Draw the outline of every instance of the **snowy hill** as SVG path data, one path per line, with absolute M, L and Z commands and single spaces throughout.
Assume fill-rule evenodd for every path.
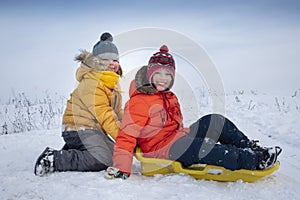
M 300 141 L 299 131 L 300 127 L 300 97 L 296 95 L 288 97 L 280 97 L 253 93 L 236 92 L 230 95 L 226 95 L 226 116 L 236 123 L 238 127 L 242 130 L 252 139 L 259 139 L 264 146 L 279 145 L 284 149 L 279 159 L 281 164 L 279 170 L 267 177 L 254 183 L 245 183 L 240 181 L 231 183 L 224 183 L 212 181 L 196 180 L 190 176 L 181 174 L 159 175 L 152 177 L 141 176 L 139 162 L 135 160 L 132 175 L 128 180 L 104 180 L 104 172 L 89 172 L 85 173 L 77 172 L 54 173 L 47 177 L 36 177 L 33 173 L 33 166 L 37 157 L 46 146 L 61 148 L 63 144 L 59 125 L 55 126 L 59 122 L 61 113 L 55 112 L 56 121 L 49 127 L 38 126 L 30 131 L 0 135 L 0 180 L 0 199 L 120 199 L 124 200 L 131 199 L 187 199 L 191 200 L 206 199 L 220 199 L 225 200 L 237 199 L 241 200 L 260 199 L 300 199 L 300 153 L 299 145 Z M 186 125 L 190 124 L 197 115 L 201 116 L 210 112 L 209 105 L 209 98 L 203 94 L 202 100 L 198 102 L 199 110 L 195 109 L 189 103 L 182 100 L 182 107 Z M 3 125 L 4 116 L 2 104 L 0 121 Z

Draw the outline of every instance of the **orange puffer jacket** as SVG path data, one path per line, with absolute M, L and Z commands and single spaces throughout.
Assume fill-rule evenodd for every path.
M 124 114 L 121 125 L 119 134 L 116 141 L 115 146 L 113 159 L 115 167 L 119 168 L 123 172 L 130 174 L 134 150 L 137 144 L 139 146 L 146 157 L 162 158 L 169 159 L 168 153 L 171 146 L 176 140 L 184 136 L 189 130 L 183 128 L 182 115 L 178 100 L 175 94 L 170 91 L 164 92 L 158 92 L 153 89 L 151 85 L 140 85 L 139 80 L 139 76 L 140 70 L 136 76 L 135 81 L 132 85 L 136 85 L 137 91 L 130 91 L 131 95 L 129 100 L 126 104 L 124 110 Z M 142 74 L 141 77 L 145 77 Z

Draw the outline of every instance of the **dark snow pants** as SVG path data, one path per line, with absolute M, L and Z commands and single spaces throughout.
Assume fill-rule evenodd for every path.
M 108 166 L 112 166 L 112 159 L 114 144 L 106 135 L 97 130 L 81 130 L 79 131 L 73 131 L 63 132 L 62 136 L 65 142 L 63 149 L 58 151 L 56 149 L 54 152 L 54 166 L 56 171 L 98 171 L 105 170 Z
M 222 166 L 230 170 L 245 169 L 253 170 L 257 168 L 258 159 L 258 155 L 250 149 L 252 142 L 228 119 L 221 115 L 215 114 L 211 114 L 203 117 L 190 126 L 190 133 L 176 141 L 171 147 L 169 153 L 170 159 L 180 161 L 183 165 L 185 167 L 198 163 Z

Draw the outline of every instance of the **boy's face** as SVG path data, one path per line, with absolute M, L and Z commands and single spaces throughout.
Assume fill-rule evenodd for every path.
M 152 82 L 155 86 L 158 92 L 159 91 L 164 91 L 169 88 L 172 81 L 172 74 L 166 69 L 161 68 L 161 69 L 155 71 L 152 77 Z

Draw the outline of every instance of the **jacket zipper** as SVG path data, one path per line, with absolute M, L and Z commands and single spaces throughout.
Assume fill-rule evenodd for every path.
M 163 106 L 166 114 L 166 118 L 165 119 L 162 115 L 162 122 L 164 123 L 168 118 L 168 109 L 166 101 L 167 101 L 166 97 L 166 93 L 162 92 L 161 93 L 161 94 L 163 98 Z

